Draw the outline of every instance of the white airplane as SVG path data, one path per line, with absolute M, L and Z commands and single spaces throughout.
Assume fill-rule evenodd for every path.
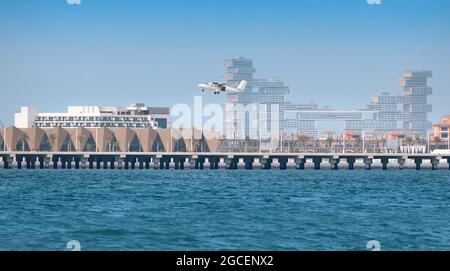
M 200 84 L 198 84 L 198 87 L 202 89 L 202 91 L 209 90 L 214 91 L 214 94 L 220 94 L 221 92 L 230 93 L 240 93 L 245 91 L 247 83 L 247 82 L 248 81 L 242 80 L 239 84 L 237 88 L 231 87 L 227 85 L 224 83 L 208 82 Z

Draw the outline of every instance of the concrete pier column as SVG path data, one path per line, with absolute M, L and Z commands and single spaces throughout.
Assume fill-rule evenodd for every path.
M 36 159 L 38 158 L 34 157 L 31 157 L 30 160 L 30 167 L 31 169 L 35 169 L 36 168 L 35 164 L 36 166 Z
M 399 170 L 404 170 L 405 162 L 406 164 L 406 159 L 404 158 L 399 158 L 398 161 L 399 166 Z
M 180 157 L 182 158 L 178 158 L 174 159 L 175 165 L 175 169 L 183 170 L 184 168 L 184 164 L 186 160 L 185 157 Z
M 11 154 L 10 157 L 10 168 L 17 168 L 17 158 L 15 154 Z
M 272 159 L 268 158 L 269 157 L 265 157 L 260 159 L 261 169 L 268 170 L 269 170 L 271 169 L 272 161 L 273 163 Z
M 150 169 L 150 158 L 147 158 L 145 162 L 145 169 Z
M 68 159 L 64 157 L 61 157 L 61 168 L 63 169 L 67 169 L 68 167 Z
M 218 169 L 219 165 L 219 162 L 220 158 L 215 157 L 213 158 L 209 158 L 210 168 L 211 169 Z
M 61 159 L 62 164 L 62 168 L 65 169 L 70 169 L 71 165 L 70 166 L 69 158 L 63 157 Z
M 422 158 L 415 158 L 416 170 L 421 170 Z
M 123 165 L 124 159 L 121 157 L 115 159 L 117 159 L 117 169 L 123 169 Z
M 185 166 L 186 158 L 184 158 L 184 157 L 180 159 L 180 170 L 184 170 Z
M 449 166 L 449 171 L 450 169 L 450 158 L 447 158 L 447 162 Z
M 144 163 L 143 158 L 139 158 L 139 169 L 142 169 L 140 170 L 144 169 Z
M 120 157 L 118 157 L 117 159 L 116 157 L 117 165 L 117 169 L 123 169 L 124 165 L 124 158 Z
M 30 160 L 30 167 L 31 169 L 35 169 L 36 167 L 36 163 L 37 157 L 31 157 Z
M 331 164 L 330 169 L 333 170 L 338 170 L 339 166 L 339 161 L 340 163 L 339 157 L 332 157 L 334 158 L 330 158 L 329 163 Z
M 314 170 L 319 170 L 321 169 L 321 165 L 322 159 L 321 157 L 314 157 L 313 160 L 314 166 Z
M 56 161 L 59 163 L 58 168 L 64 169 L 66 168 L 66 164 L 64 159 L 65 158 L 61 157 Z
M 286 170 L 287 168 L 288 158 L 286 157 L 280 157 L 279 159 L 278 157 L 279 166 L 280 170 Z
M 204 169 L 205 158 L 201 157 L 200 156 L 197 160 L 199 164 L 199 169 L 202 170 Z
M 130 167 L 133 171 L 135 169 L 136 165 L 136 159 L 137 158 L 134 157 L 130 158 L 129 163 L 130 161 Z
M 234 169 L 233 168 L 232 162 L 233 164 L 232 158 L 226 158 L 224 159 L 225 167 L 226 169 L 230 170 Z
M 348 164 L 348 170 L 354 170 L 354 166 L 356 159 L 353 157 L 348 157 L 346 160 Z
M 19 157 L 21 156 L 17 157 L 16 155 L 16 159 L 17 169 L 22 169 L 22 167 L 23 157 Z
M 439 164 L 440 158 L 438 157 L 432 157 L 430 163 L 431 161 L 432 169 L 433 170 L 437 170 L 439 168 Z
M 299 170 L 303 170 L 305 169 L 305 165 L 306 159 L 303 157 L 298 157 L 295 159 L 296 169 Z
M 388 168 L 389 159 L 385 157 L 383 157 L 382 159 L 381 157 L 382 169 L 383 170 L 387 170 Z
M 245 169 L 248 170 L 252 170 L 253 168 L 254 158 L 252 157 L 244 157 L 243 161 L 244 159 Z
M 188 160 L 189 164 L 189 168 L 192 169 L 197 169 L 198 168 L 197 159 L 196 157 L 195 159 L 194 155 L 192 158 L 191 156 Z M 196 167 L 197 164 L 197 168 Z
M 52 157 L 51 160 L 52 158 L 53 169 L 58 169 L 59 159 L 58 157 Z
M 364 158 L 365 170 L 371 170 L 372 168 L 373 159 L 371 158 L 366 158 L 368 157 Z
M 6 169 L 10 169 L 11 167 L 11 158 L 7 156 L 3 156 L 3 168 Z
M 35 169 L 36 167 L 36 157 L 32 157 L 34 158 L 31 158 L 30 163 L 30 167 L 31 169 Z
M 101 160 L 102 159 L 98 158 L 96 160 L 96 169 L 100 169 L 101 167 Z
M 170 169 L 170 165 L 171 159 L 170 157 L 165 159 L 164 158 L 165 169 Z
M 44 167 L 44 169 L 50 169 L 50 163 L 52 159 L 51 157 L 47 156 L 48 157 L 43 157 Z
M 119 169 L 124 169 L 125 165 L 126 157 L 126 155 L 121 154 L 120 156 L 116 157 L 117 167 Z
M 58 169 L 59 158 L 57 157 L 52 157 L 50 158 L 52 162 L 52 168 L 54 169 Z
M 94 161 L 93 160 L 89 160 L 89 169 L 93 169 L 94 167 Z
M 76 157 L 74 159 L 74 165 L 75 169 L 80 169 L 80 159 L 82 158 Z
M 13 160 L 11 157 L 4 157 L 4 169 L 10 169 L 12 168 Z
M 154 169 L 160 169 L 160 165 L 161 163 L 160 158 L 156 157 L 154 158 L 153 159 L 153 163 Z
M 43 157 L 44 164 L 44 168 L 46 169 L 50 169 L 50 165 L 52 161 L 53 157 L 53 155 L 51 154 L 47 154 L 47 155 Z
M 73 157 L 68 157 L 67 159 L 66 157 L 67 164 L 67 168 L 70 169 L 72 168 L 72 163 Z
M 233 157 L 228 157 L 223 161 L 225 161 L 225 165 L 226 169 L 233 170 L 237 169 L 238 159 L 237 159 Z
M 11 157 L 5 157 L 4 160 L 4 169 L 12 169 L 14 159 Z
M 88 162 L 88 158 L 84 157 L 82 157 L 81 159 L 80 157 L 81 169 L 86 169 L 86 163 Z
M 39 169 L 43 169 L 45 168 L 44 159 L 46 158 L 42 157 L 38 157 Z
M 109 161 L 105 160 L 103 162 L 103 169 L 108 169 L 108 162 Z

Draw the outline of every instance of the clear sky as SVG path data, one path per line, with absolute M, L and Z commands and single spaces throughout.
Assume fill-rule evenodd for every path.
M 223 72 L 222 59 L 241 56 L 253 58 L 258 77 L 276 76 L 290 85 L 292 90 L 291 101 L 306 102 L 313 100 L 321 105 L 339 108 L 363 108 L 373 96 L 382 91 L 400 92 L 397 82 L 404 69 L 428 69 L 435 72 L 431 84 L 434 88 L 432 121 L 438 121 L 441 115 L 450 114 L 450 0 L 382 0 L 381 4 L 368 5 L 367 0 L 306 0 L 300 1 L 176 0 L 153 1 L 135 0 L 81 0 L 81 4 L 69 5 L 66 0 L 0 0 L 0 118 L 6 125 L 13 124 L 13 114 L 22 105 L 36 106 L 41 112 L 64 111 L 68 105 L 124 105 L 138 101 L 157 106 L 170 106 L 176 103 L 192 104 L 194 95 L 201 95 L 196 83 L 220 79 Z M 226 96 L 205 95 L 205 101 L 222 102 Z

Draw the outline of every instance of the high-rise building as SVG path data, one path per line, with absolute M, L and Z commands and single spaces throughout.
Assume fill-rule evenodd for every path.
M 264 79 L 255 79 L 253 76 L 256 70 L 251 59 L 242 57 L 234 59 L 228 59 L 224 61 L 226 70 L 224 79 L 228 84 L 236 85 L 242 80 L 248 80 L 246 92 L 229 94 L 226 105 L 241 105 L 245 106 L 251 104 L 258 108 L 257 112 L 252 111 L 245 114 L 237 114 L 235 111 L 227 112 L 227 117 L 225 123 L 225 132 L 227 137 L 234 138 L 237 134 L 240 138 L 251 135 L 264 138 L 281 136 L 281 134 L 288 137 L 298 133 L 308 134 L 313 137 L 318 137 L 317 124 L 318 121 L 341 121 L 345 123 L 345 126 L 352 126 L 352 123 L 357 123 L 353 126 L 373 126 L 375 123 L 365 124 L 374 120 L 374 112 L 370 110 L 341 110 L 319 109 L 317 104 L 313 103 L 296 104 L 288 101 L 287 97 L 290 93 L 290 88 L 284 82 L 274 78 Z M 267 127 L 269 132 L 265 134 L 255 130 L 263 130 Z M 275 115 L 275 110 L 279 113 Z
M 242 57 L 224 60 L 226 71 L 223 77 L 227 83 L 235 86 L 242 80 L 248 80 L 246 92 L 229 94 L 225 107 L 238 105 L 247 106 L 246 110 L 243 114 L 239 114 L 232 110 L 225 109 L 227 114 L 224 126 L 226 136 L 230 138 L 240 138 L 251 135 L 265 138 L 274 136 L 272 132 L 289 136 L 298 133 L 308 134 L 314 137 L 318 136 L 317 123 L 321 121 L 328 122 L 342 122 L 345 130 L 353 130 L 373 132 L 375 131 L 383 134 L 396 130 L 402 130 L 408 133 L 415 133 L 425 136 L 432 127 L 432 123 L 428 119 L 428 115 L 432 110 L 432 106 L 427 103 L 428 96 L 432 94 L 432 88 L 428 86 L 428 78 L 432 77 L 432 72 L 419 70 L 405 71 L 400 81 L 403 92 L 399 95 L 391 95 L 387 92 L 375 97 L 367 109 L 336 110 L 319 108 L 315 103 L 296 104 L 288 101 L 287 97 L 290 93 L 290 88 L 284 82 L 274 78 L 264 79 L 254 79 L 255 70 L 252 59 Z M 267 126 L 269 134 L 260 134 L 260 130 L 264 131 Z M 254 110 L 250 110 L 249 105 L 252 105 Z
M 289 109 L 297 108 L 310 109 L 314 109 L 318 107 L 314 103 L 297 105 L 287 102 L 287 97 L 290 93 L 290 87 L 284 82 L 276 78 L 260 79 L 253 78 L 256 71 L 253 65 L 252 59 L 241 57 L 240 58 L 226 59 L 224 62 L 226 72 L 223 77 L 227 84 L 237 86 L 242 79 L 248 82 L 246 90 L 242 93 L 236 93 L 228 94 L 225 106 L 226 107 L 227 117 L 225 123 L 225 133 L 228 138 L 259 137 L 265 138 L 279 136 L 280 130 L 284 132 L 287 126 L 310 131 L 315 129 L 314 125 L 309 121 L 294 123 L 285 120 L 284 112 Z M 244 114 L 240 114 L 227 110 L 227 106 L 234 106 L 237 105 L 247 106 L 251 105 L 254 106 L 253 110 L 248 109 Z
M 378 111 L 373 122 L 355 124 L 367 129 L 368 125 L 376 126 L 379 131 L 388 132 L 394 129 L 398 129 L 413 133 L 417 133 L 424 137 L 426 136 L 428 131 L 432 128 L 432 122 L 428 120 L 428 115 L 432 110 L 432 105 L 427 103 L 428 96 L 432 94 L 432 88 L 428 86 L 428 78 L 432 78 L 432 71 L 414 70 L 404 72 L 400 81 L 400 86 L 403 87 L 403 92 L 399 95 L 391 95 L 385 92 L 380 95 L 373 98 L 372 102 L 368 107 L 372 110 Z

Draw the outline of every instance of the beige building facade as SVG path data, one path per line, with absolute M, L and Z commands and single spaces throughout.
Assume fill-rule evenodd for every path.
M 214 132 L 204 132 L 194 129 L 155 129 L 150 127 L 144 128 L 129 128 L 125 127 L 121 128 L 85 128 L 81 127 L 75 128 L 63 128 L 59 127 L 42 129 L 38 127 L 28 128 L 19 128 L 13 126 L 0 129 L 0 151 L 8 151 L 61 152 L 217 152 L 219 144 L 219 134 Z

